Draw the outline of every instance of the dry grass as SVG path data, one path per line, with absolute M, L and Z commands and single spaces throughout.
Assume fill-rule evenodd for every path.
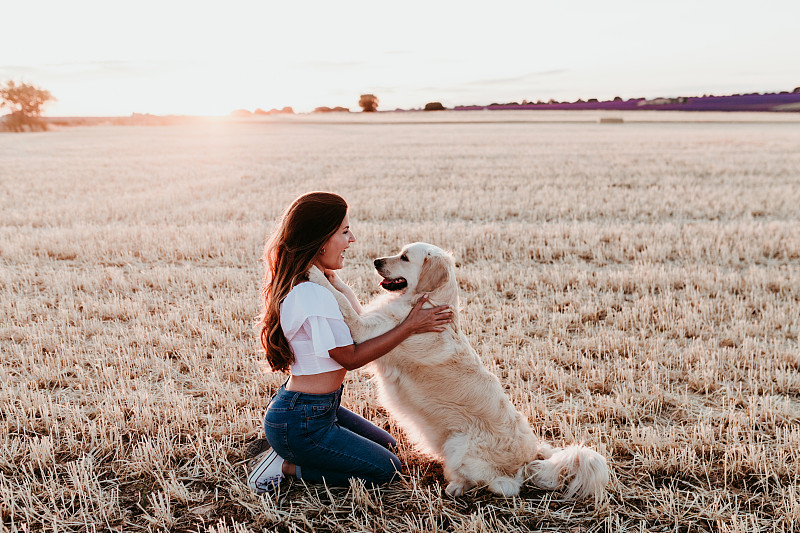
M 800 128 L 796 121 L 781 123 L 630 123 L 346 124 L 297 122 L 134 128 L 99 127 L 0 137 L 0 520 L 3 530 L 348 531 L 800 531 L 800 240 Z M 294 196 L 311 189 L 337 190 L 350 201 L 357 240 L 344 274 L 364 300 L 377 291 L 369 259 L 417 239 L 449 248 L 458 259 L 464 325 L 485 364 L 501 377 L 509 395 L 542 436 L 558 445 L 583 440 L 608 456 L 614 474 L 606 505 L 558 501 L 557 496 L 528 486 L 518 498 L 503 500 L 479 488 L 456 500 L 444 495 L 441 469 L 403 442 L 404 480 L 382 490 L 336 489 L 287 483 L 277 499 L 249 493 L 243 475 L 243 445 L 260 434 L 262 411 L 283 377 L 264 373 L 252 324 L 258 310 L 261 247 L 275 217 Z M 345 403 L 398 434 L 363 371 L 349 376 Z

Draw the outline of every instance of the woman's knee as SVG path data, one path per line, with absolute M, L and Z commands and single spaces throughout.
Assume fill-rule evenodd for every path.
M 383 471 L 379 473 L 377 481 L 378 481 L 378 484 L 386 484 L 391 482 L 397 478 L 402 471 L 402 465 L 400 461 L 396 456 L 392 455 L 391 458 L 390 466 L 388 465 Z

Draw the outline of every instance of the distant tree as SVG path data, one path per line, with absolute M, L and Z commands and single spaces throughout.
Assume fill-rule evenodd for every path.
M 447 109 L 440 103 L 442 102 L 430 102 L 425 105 L 424 110 L 425 111 L 434 111 L 443 110 Z
M 11 111 L 11 115 L 5 119 L 5 126 L 9 131 L 21 132 L 27 129 L 31 131 L 39 130 L 43 131 L 47 129 L 46 124 L 40 120 L 41 109 L 44 104 L 55 99 L 50 92 L 25 82 L 18 84 L 11 80 L 0 86 L 0 107 L 8 107 Z
M 800 93 L 800 87 L 796 87 L 795 89 L 794 87 L 793 93 Z
M 378 98 L 372 94 L 365 94 L 360 96 L 360 99 L 358 103 L 364 112 L 374 112 L 377 110 L 379 102 Z
M 239 109 L 232 111 L 230 114 L 231 117 L 250 117 L 254 114 L 248 110 L 244 109 Z
M 624 100 L 619 96 L 615 96 L 617 97 L 614 97 L 613 101 L 616 102 L 620 102 Z

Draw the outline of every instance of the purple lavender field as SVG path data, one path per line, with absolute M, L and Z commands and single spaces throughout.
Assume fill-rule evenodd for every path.
M 637 110 L 692 111 L 755 111 L 778 112 L 800 112 L 800 91 L 790 92 L 720 96 L 684 97 L 647 99 L 641 98 L 625 100 L 619 99 L 604 101 L 591 100 L 587 101 L 568 102 L 492 104 L 484 106 L 455 106 L 454 110 L 481 110 L 485 109 L 496 110 L 522 109 L 541 110 L 620 110 L 633 111 Z

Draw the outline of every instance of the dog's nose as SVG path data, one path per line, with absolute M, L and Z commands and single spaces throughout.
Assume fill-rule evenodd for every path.
M 383 265 L 385 261 L 384 259 L 380 258 L 375 260 L 374 261 L 374 266 L 377 268 L 381 268 Z

